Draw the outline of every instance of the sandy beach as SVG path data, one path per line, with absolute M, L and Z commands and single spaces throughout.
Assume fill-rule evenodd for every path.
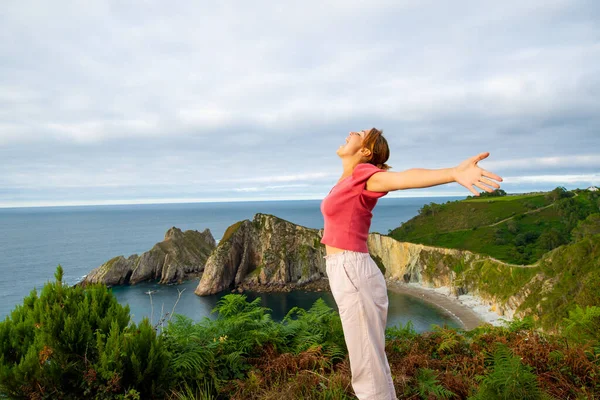
M 472 329 L 484 323 L 489 323 L 496 326 L 503 325 L 506 319 L 493 312 L 488 305 L 475 296 L 471 295 L 462 295 L 457 297 L 452 295 L 449 287 L 429 288 L 413 283 L 407 284 L 399 281 L 391 280 L 387 280 L 388 289 L 396 292 L 408 294 L 430 303 L 451 315 L 461 323 L 466 330 Z

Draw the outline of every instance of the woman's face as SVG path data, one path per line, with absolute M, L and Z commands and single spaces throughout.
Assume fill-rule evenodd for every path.
M 346 143 L 338 148 L 337 153 L 339 157 L 346 156 L 354 156 L 362 149 L 362 145 L 364 138 L 366 134 L 366 130 L 359 131 L 351 131 L 345 139 Z

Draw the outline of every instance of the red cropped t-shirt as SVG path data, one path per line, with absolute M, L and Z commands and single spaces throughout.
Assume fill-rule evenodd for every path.
M 368 163 L 361 163 L 354 168 L 352 175 L 345 178 L 333 187 L 329 194 L 325 197 L 321 204 L 321 209 L 324 219 L 324 231 L 321 243 L 334 247 L 364 253 L 368 253 L 367 240 L 372 217 L 372 211 L 376 204 L 378 199 L 384 196 L 388 192 L 373 192 L 365 189 L 367 181 L 373 174 L 386 171 Z

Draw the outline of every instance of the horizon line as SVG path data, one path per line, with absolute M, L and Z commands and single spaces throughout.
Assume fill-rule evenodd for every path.
M 27 203 L 0 203 L 0 209 L 46 208 L 71 207 L 115 206 L 124 205 L 150 205 L 183 204 L 214 203 L 264 202 L 275 201 L 305 201 L 322 200 L 324 196 L 308 196 L 304 197 L 255 198 L 218 198 L 214 199 L 208 198 L 176 198 L 154 199 L 134 199 L 128 200 L 124 199 L 108 200 L 72 201 L 41 202 L 37 203 L 33 202 Z M 460 192 L 429 193 L 408 194 L 393 193 L 383 198 L 419 198 L 442 197 L 462 197 L 473 196 L 469 191 L 462 191 Z M 517 192 L 511 193 L 507 192 L 507 195 L 515 195 L 533 193 L 544 193 L 549 191 L 529 191 L 527 192 Z
M 173 204 L 219 203 L 258 202 L 281 201 L 304 201 L 323 200 L 324 196 L 309 196 L 305 197 L 257 198 L 219 198 L 215 199 L 199 198 L 190 199 L 186 198 L 148 199 L 141 199 L 123 200 L 125 199 L 100 201 L 96 200 L 86 201 L 76 201 L 72 202 L 64 201 L 35 203 L 24 204 L 22 203 L 0 203 L 0 209 L 33 208 L 77 207 L 107 206 L 130 205 L 150 205 Z M 452 197 L 466 197 L 470 194 L 452 192 L 446 193 L 435 193 L 412 195 L 406 195 L 400 196 L 396 194 L 387 196 L 387 198 Z

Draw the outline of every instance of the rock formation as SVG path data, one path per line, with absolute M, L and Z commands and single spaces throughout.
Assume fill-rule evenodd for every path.
M 174 226 L 166 232 L 164 241 L 158 243 L 150 250 L 139 256 L 135 254 L 127 258 L 120 256 L 113 258 L 89 273 L 80 284 L 85 285 L 91 283 L 103 283 L 109 286 L 128 284 L 135 284 L 143 281 L 156 280 L 163 284 L 180 283 L 186 279 L 199 276 L 203 270 L 207 259 L 212 251 L 217 245 L 209 229 L 202 232 L 191 230 L 183 232 Z
M 262 289 L 267 288 L 285 290 L 319 280 L 325 276 L 325 250 L 320 241 L 322 235 L 321 231 L 300 226 L 270 215 L 256 214 L 252 221 L 247 220 L 236 223 L 228 228 L 218 246 L 207 260 L 204 272 L 195 293 L 202 296 L 217 293 L 225 289 L 236 287 Z

